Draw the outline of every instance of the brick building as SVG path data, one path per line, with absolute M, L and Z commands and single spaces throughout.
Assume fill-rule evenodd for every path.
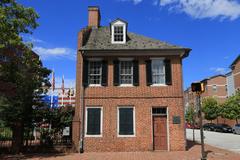
M 217 75 L 201 80 L 201 82 L 203 82 L 205 86 L 205 91 L 201 96 L 201 98 L 212 97 L 216 98 L 217 99 L 219 103 L 223 103 L 226 100 L 227 96 L 227 80 L 226 75 Z M 195 105 L 196 100 L 196 96 L 195 93 L 192 92 L 190 87 L 184 91 L 184 95 L 185 105 L 186 108 L 191 105 Z
M 145 151 L 160 150 L 177 151 L 185 150 L 185 139 L 184 118 L 183 95 L 182 66 L 182 59 L 188 56 L 190 49 L 180 47 L 132 33 L 128 31 L 128 23 L 120 19 L 111 22 L 109 26 L 100 26 L 100 12 L 98 7 L 88 7 L 89 12 L 88 25 L 79 32 L 78 37 L 77 69 L 76 88 L 76 101 L 75 114 L 73 122 L 73 140 L 76 151 L 94 152 L 115 151 Z
M 226 100 L 227 96 L 227 90 L 226 75 L 216 75 L 214 76 L 213 76 L 203 80 L 202 81 L 205 85 L 205 91 L 202 95 L 203 98 L 208 97 L 213 97 L 217 99 L 219 103 L 223 103 Z
M 233 81 L 234 85 L 233 85 L 236 92 L 236 90 L 240 90 L 240 55 L 238 55 L 238 56 L 233 62 L 230 66 L 230 67 L 232 71 L 231 74 L 232 72 Z

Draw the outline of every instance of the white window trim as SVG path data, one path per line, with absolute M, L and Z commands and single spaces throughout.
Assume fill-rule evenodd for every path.
M 93 62 L 99 62 L 103 60 L 100 58 L 89 58 L 91 59 L 87 59 L 89 60 L 88 67 L 88 86 L 91 87 L 101 87 L 102 85 L 102 64 L 101 62 L 100 73 L 100 84 L 91 84 L 90 81 L 90 77 L 89 79 L 90 73 L 89 74 L 90 68 L 90 63 Z
M 136 129 L 135 118 L 135 107 L 133 106 L 118 106 L 117 109 L 117 137 L 121 137 L 119 138 L 123 137 L 121 138 L 128 137 L 136 137 L 136 131 L 135 127 Z M 120 123 L 119 118 L 119 114 L 120 116 L 119 111 L 120 108 L 133 108 L 133 130 L 134 134 L 132 135 L 119 135 L 119 121 Z
M 111 35 L 111 40 L 112 44 L 125 44 L 126 42 L 126 24 L 113 24 L 111 27 L 112 34 Z M 123 28 L 123 41 L 114 41 L 114 27 L 116 26 L 122 26 Z
M 216 85 L 212 85 L 212 90 L 213 92 L 217 92 L 218 90 L 218 86 Z M 216 87 L 215 89 L 213 88 Z
M 166 79 L 165 65 L 164 60 L 166 59 L 162 57 L 158 57 L 156 58 L 154 57 L 149 59 L 154 60 L 159 60 L 163 61 L 163 67 L 165 78 Z M 156 87 L 160 87 L 169 86 L 166 84 L 166 80 L 165 83 L 154 83 L 151 85 L 149 86 Z M 152 66 L 152 62 L 151 65 L 151 70 L 153 67 Z M 152 73 L 152 77 L 153 79 L 153 75 Z
M 119 83 L 120 85 L 118 86 L 123 87 L 133 87 L 133 80 L 134 76 L 133 65 L 133 58 L 119 58 Z M 121 66 L 121 62 L 123 61 L 128 61 L 132 62 L 131 70 L 132 74 L 132 83 L 130 84 L 121 84 L 121 72 L 120 74 Z
M 99 137 L 102 137 L 103 123 L 103 107 L 99 106 L 87 106 L 85 112 L 85 137 L 97 137 L 95 138 Z M 100 108 L 101 110 L 100 115 L 101 113 L 101 116 L 100 121 L 101 119 L 100 126 L 100 135 L 88 135 L 87 132 L 87 124 L 88 112 L 88 108 Z

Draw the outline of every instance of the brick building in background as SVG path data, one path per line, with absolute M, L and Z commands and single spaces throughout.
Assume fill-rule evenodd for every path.
M 232 70 L 231 73 L 233 79 L 234 89 L 235 91 L 240 90 L 240 55 L 238 55 L 238 56 L 233 62 L 230 66 L 231 70 Z
M 231 71 L 225 75 L 218 75 L 207 78 L 200 82 L 204 82 L 205 86 L 206 86 L 205 91 L 202 95 L 202 98 L 211 97 L 213 97 L 217 99 L 219 103 L 223 103 L 228 97 L 233 96 L 236 92 L 236 91 L 240 90 L 240 55 L 238 55 L 238 56 L 233 62 L 230 66 Z M 195 94 L 191 92 L 191 88 L 187 88 L 184 92 L 184 100 L 185 110 L 187 110 L 190 106 L 194 106 L 195 102 L 196 102 L 196 98 Z M 235 124 L 235 120 L 230 120 L 219 117 L 219 118 L 212 122 L 217 123 L 224 123 L 228 124 L 232 126 Z
M 77 69 L 76 88 L 76 101 L 75 114 L 73 122 L 73 140 L 76 151 L 88 151 L 99 152 L 110 151 L 137 151 L 160 150 L 176 151 L 185 150 L 185 139 L 184 118 L 183 95 L 182 66 L 182 59 L 188 56 L 190 49 L 180 47 L 132 33 L 128 31 L 128 23 L 120 19 L 111 22 L 109 26 L 104 27 L 100 26 L 100 12 L 98 7 L 88 7 L 89 11 L 88 26 L 80 31 L 78 35 Z

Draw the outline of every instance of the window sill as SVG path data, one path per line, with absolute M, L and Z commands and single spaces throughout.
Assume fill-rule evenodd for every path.
M 135 138 L 137 136 L 135 135 L 117 135 L 118 138 Z
M 121 84 L 117 87 L 136 87 L 132 84 Z
M 149 86 L 153 87 L 167 87 L 169 85 L 163 84 L 153 84 Z
M 103 136 L 101 135 L 89 135 L 85 134 L 85 137 L 96 138 L 101 138 Z
M 100 84 L 89 84 L 88 87 L 102 87 L 102 85 Z

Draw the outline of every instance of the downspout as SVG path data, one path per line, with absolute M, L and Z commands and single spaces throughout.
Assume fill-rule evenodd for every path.
M 80 139 L 80 153 L 83 153 L 84 151 L 84 126 L 85 120 L 84 122 L 85 112 L 84 99 L 85 95 L 85 91 L 84 84 L 81 89 L 81 95 L 80 99 L 81 101 L 81 107 L 82 105 L 81 110 L 81 121 L 80 134 L 81 132 Z
M 81 81 L 82 79 L 81 94 L 80 98 L 81 102 L 81 107 L 82 105 L 81 110 L 81 121 L 80 134 L 81 132 L 80 137 L 80 143 L 79 141 L 80 145 L 80 153 L 83 153 L 84 151 L 84 126 L 85 120 L 84 122 L 85 112 L 85 108 L 84 103 L 85 105 L 84 101 L 85 93 L 85 87 L 83 83 L 83 77 L 84 79 L 83 75 L 84 77 L 83 72 L 83 65 L 84 65 L 82 61 L 82 71 L 81 75 L 82 73 L 82 77 Z

